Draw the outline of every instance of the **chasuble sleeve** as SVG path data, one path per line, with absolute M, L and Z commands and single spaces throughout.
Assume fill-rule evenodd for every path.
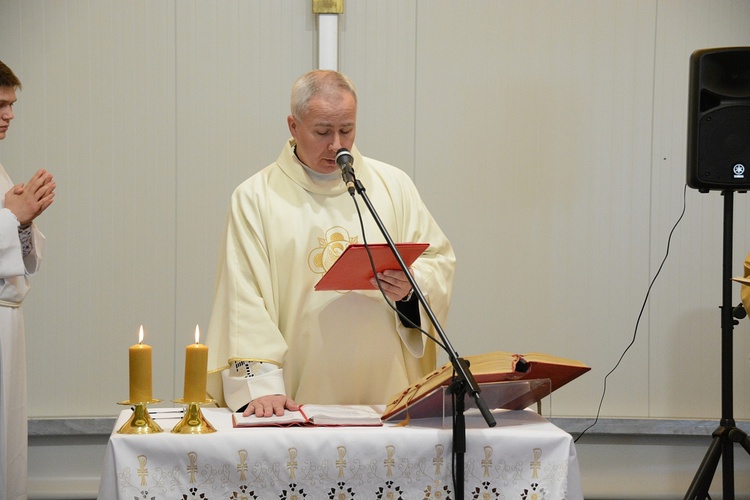
M 250 209 L 258 201 L 251 199 L 249 194 L 238 188 L 232 198 L 218 268 L 215 295 L 208 336 L 211 341 L 215 355 L 214 362 L 215 367 L 225 367 L 232 361 L 263 361 L 281 365 L 287 346 L 278 326 L 279 315 L 269 263 L 268 250 L 264 244 L 263 226 L 256 212 Z
M 447 319 L 451 297 L 455 268 L 455 256 L 451 243 L 442 231 L 424 203 L 413 181 L 402 171 L 396 169 L 397 182 L 390 183 L 395 207 L 401 207 L 399 234 L 399 241 L 418 242 L 426 242 L 431 244 L 426 250 L 411 266 L 415 278 L 436 317 L 443 327 Z M 436 352 L 435 345 L 417 330 L 403 325 L 399 319 L 396 323 L 398 332 L 410 353 L 420 359 L 421 370 L 425 373 L 434 369 L 436 361 Z M 437 339 L 438 334 L 422 307 L 420 307 L 420 326 Z
M 289 267 L 307 263 L 306 253 L 300 258 L 298 248 L 279 240 L 280 236 L 291 235 L 293 244 L 299 235 L 289 233 L 286 219 L 289 215 L 289 193 L 295 191 L 295 186 L 275 162 L 245 181 L 232 194 L 219 260 L 213 307 L 206 342 L 209 347 L 209 378 L 213 396 L 218 399 L 222 385 L 222 372 L 235 362 L 258 362 L 282 367 L 289 349 L 285 335 L 295 331 L 295 325 L 289 326 L 289 316 L 295 317 L 304 305 L 292 296 L 288 286 L 280 284 L 280 276 L 298 275 Z M 287 394 L 294 389 L 287 379 L 287 370 L 278 369 L 275 374 L 241 381 L 227 373 L 231 400 L 241 393 L 256 398 L 265 390 Z M 281 156 L 294 156 L 285 150 Z M 310 293 L 296 288 L 298 293 Z M 227 386 L 222 395 L 227 396 Z

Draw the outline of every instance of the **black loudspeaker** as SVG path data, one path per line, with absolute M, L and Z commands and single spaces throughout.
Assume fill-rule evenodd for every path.
M 728 47 L 697 50 L 690 56 L 690 68 L 687 168 L 687 185 L 704 193 L 713 190 L 724 190 L 747 191 L 750 187 L 750 47 Z

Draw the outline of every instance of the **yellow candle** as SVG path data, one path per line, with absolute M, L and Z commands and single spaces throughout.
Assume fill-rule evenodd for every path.
M 129 348 L 129 381 L 130 383 L 129 396 L 131 403 L 144 402 L 152 401 L 152 347 L 143 343 L 143 327 L 141 326 L 139 332 L 139 343 Z
M 191 344 L 186 347 L 186 353 L 183 400 L 186 402 L 205 402 L 206 396 L 207 362 L 208 350 L 207 346 L 199 343 L 199 329 L 196 324 L 195 337 L 195 343 Z

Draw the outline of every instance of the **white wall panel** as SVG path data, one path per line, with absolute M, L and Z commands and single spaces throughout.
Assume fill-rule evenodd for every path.
M 416 118 L 415 99 L 417 81 L 416 66 L 416 2 L 412 0 L 382 0 L 378 2 L 346 2 L 346 11 L 341 23 L 339 70 L 350 76 L 357 88 L 359 104 L 358 108 L 357 145 L 363 154 L 395 165 L 415 177 Z
M 721 410 L 721 324 L 720 319 L 724 209 L 724 197 L 718 192 L 703 194 L 688 188 L 685 215 L 674 235 L 669 258 L 654 290 L 650 311 L 651 417 L 679 415 L 700 418 L 719 418 Z M 682 204 L 685 173 L 689 78 L 689 57 L 694 50 L 713 47 L 750 45 L 750 37 L 746 28 L 750 15 L 747 2 L 684 2 L 659 2 L 655 63 L 653 156 L 652 167 L 651 265 L 654 271 L 666 248 L 667 234 L 678 218 Z M 750 351 L 750 324 L 746 318 L 735 327 L 733 357 L 735 394 L 735 417 L 750 418 L 750 394 L 746 389 L 750 381 L 748 358 Z M 750 247 L 747 194 L 734 194 L 733 275 L 743 275 L 742 263 Z M 739 284 L 733 285 L 735 304 L 739 303 Z
M 13 140 L 2 145 L 14 154 L 5 162 L 18 183 L 40 166 L 54 172 L 58 186 L 55 204 L 38 221 L 48 239 L 42 270 L 34 279 L 34 289 L 24 306 L 26 312 L 29 367 L 30 414 L 38 416 L 90 414 L 109 414 L 119 408 L 114 403 L 127 398 L 127 346 L 137 341 L 138 326 L 143 322 L 156 353 L 155 362 L 172 370 L 174 354 L 174 120 L 173 17 L 171 2 L 4 2 L 3 7 L 17 11 L 20 30 L 13 35 L 18 50 L 1 56 L 24 81 L 18 112 L 24 119 Z M 155 394 L 169 396 L 170 376 L 155 380 Z
M 266 0 L 253 2 L 213 2 L 191 1 L 178 2 L 176 10 L 176 142 L 177 146 L 176 205 L 176 279 L 175 283 L 176 363 L 174 382 L 176 394 L 182 394 L 184 357 L 184 345 L 190 343 L 196 322 L 206 332 L 210 314 L 218 252 L 231 193 L 238 184 L 276 159 L 289 135 L 286 123 L 291 85 L 296 77 L 314 67 L 313 59 L 315 35 L 313 14 L 307 2 Z
M 654 4 L 642 2 L 483 2 L 469 8 L 451 1 L 420 4 L 419 19 L 417 114 L 418 177 L 423 193 L 437 204 L 437 216 L 453 239 L 460 265 L 451 322 L 464 352 L 507 350 L 518 352 L 540 351 L 581 360 L 593 366 L 593 372 L 559 393 L 553 401 L 554 410 L 572 414 L 594 414 L 604 378 L 630 340 L 641 299 L 648 283 L 648 239 L 652 63 L 656 11 Z M 607 411 L 617 414 L 648 414 L 647 329 L 641 329 L 642 338 L 620 368 L 626 382 L 610 381 Z

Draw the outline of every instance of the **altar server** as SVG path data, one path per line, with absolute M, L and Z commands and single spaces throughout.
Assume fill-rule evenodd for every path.
M 30 287 L 28 276 L 33 274 L 39 267 L 44 237 L 33 222 L 53 202 L 55 186 L 52 174 L 43 169 L 38 170 L 26 184 L 14 185 L 4 168 L 0 164 L 0 192 L 4 193 L 0 210 L 0 500 L 14 500 L 27 498 L 26 488 L 27 474 L 27 421 L 26 360 L 23 317 L 21 305 Z M 8 66 L 0 61 L 0 140 L 5 140 L 11 121 L 14 117 L 13 106 L 16 101 L 16 91 L 21 89 L 20 81 Z

